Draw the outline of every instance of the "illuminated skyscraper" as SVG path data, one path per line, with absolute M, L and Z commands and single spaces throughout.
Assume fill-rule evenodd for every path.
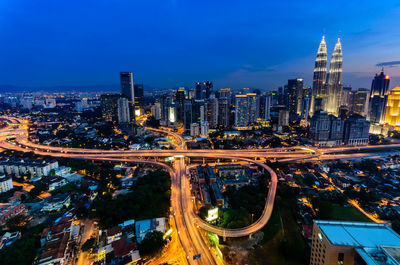
M 323 37 L 319 46 L 316 58 L 314 70 L 313 83 L 312 94 L 310 108 L 310 115 L 313 115 L 314 111 L 315 101 L 316 98 L 321 98 L 326 99 L 327 95 L 325 83 L 326 79 L 327 71 L 327 51 L 326 44 L 324 36 Z
M 128 99 L 130 113 L 130 117 L 133 122 L 135 119 L 135 110 L 134 105 L 135 101 L 134 94 L 134 84 L 133 73 L 131 72 L 121 72 L 120 75 L 121 91 L 122 95 Z
M 340 41 L 339 37 L 336 44 L 331 58 L 329 72 L 327 82 L 327 89 L 328 95 L 327 105 L 325 105 L 325 109 L 331 114 L 337 116 L 338 114 L 339 108 L 341 104 L 341 101 L 343 86 L 341 82 L 342 74 L 342 49 Z
M 388 93 L 390 81 L 390 77 L 387 75 L 385 75 L 383 69 L 382 70 L 379 75 L 377 73 L 372 82 L 370 95 L 369 102 L 369 109 L 368 116 L 369 120 L 373 123 L 381 123 L 384 121 L 386 104 L 387 102 Z
M 396 130 L 400 131 L 400 87 L 396 87 L 392 89 L 388 95 L 386 107 L 385 119 L 385 123 L 387 123 L 392 126 L 394 126 Z

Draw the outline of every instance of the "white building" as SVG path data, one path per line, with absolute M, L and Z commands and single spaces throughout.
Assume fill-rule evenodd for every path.
M 129 107 L 129 103 L 127 98 L 122 97 L 118 99 L 118 121 L 120 124 L 125 123 L 129 123 L 130 119 Z
M 201 132 L 200 133 L 201 137 L 208 137 L 209 133 L 209 125 L 208 121 L 202 121 L 201 124 L 201 130 L 200 130 Z
M 3 175 L 1 176 L 0 177 L 0 193 L 6 192 L 12 189 L 13 189 L 13 187 L 12 178 L 8 176 Z
M 199 135 L 200 134 L 199 129 L 199 124 L 197 123 L 191 123 L 190 128 L 190 135 L 193 137 L 195 137 Z
M 161 118 L 161 106 L 159 102 L 157 102 L 152 106 L 151 107 L 151 113 L 153 117 L 157 120 L 160 120 Z

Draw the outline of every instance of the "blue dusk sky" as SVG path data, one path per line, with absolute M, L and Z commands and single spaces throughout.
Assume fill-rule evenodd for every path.
M 119 71 L 134 71 L 136 81 L 155 88 L 173 88 L 179 86 L 193 86 L 195 81 L 206 80 L 214 81 L 214 88 L 228 87 L 235 88 L 249 87 L 270 90 L 283 85 L 291 78 L 302 77 L 307 85 L 311 85 L 314 60 L 319 43 L 324 32 L 326 36 L 329 58 L 340 33 L 343 47 L 343 83 L 354 88 L 370 87 L 372 76 L 381 69 L 377 65 L 384 64 L 386 72 L 392 77 L 391 88 L 400 84 L 400 0 L 338 0 L 332 1 L 302 0 L 280 1 L 258 0 L 140 0 L 1 0 L 0 5 L 0 85 L 12 85 L 26 87 L 79 86 L 102 86 L 119 87 Z

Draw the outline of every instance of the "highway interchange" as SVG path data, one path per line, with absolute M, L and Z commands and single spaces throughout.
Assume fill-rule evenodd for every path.
M 32 143 L 28 139 L 28 128 L 26 120 L 13 117 L 0 117 L 3 121 L 7 121 L 7 127 L 0 129 L 0 148 L 26 152 L 33 152 L 39 155 L 58 157 L 66 157 L 80 159 L 127 162 L 134 163 L 148 163 L 155 164 L 167 170 L 171 176 L 171 205 L 173 209 L 176 225 L 181 243 L 187 255 L 189 264 L 223 264 L 215 252 L 211 250 L 202 235 L 202 230 L 214 233 L 223 237 L 239 237 L 248 236 L 261 229 L 268 221 L 272 213 L 278 180 L 275 172 L 264 163 L 267 159 L 288 162 L 322 160 L 360 157 L 370 157 L 371 153 L 362 152 L 377 149 L 400 148 L 400 144 L 373 146 L 325 148 L 307 147 L 292 147 L 272 149 L 220 150 L 187 150 L 184 139 L 178 134 L 169 130 L 148 128 L 147 129 L 158 133 L 167 134 L 174 139 L 176 148 L 172 150 L 140 150 L 136 151 L 126 150 L 105 150 L 56 147 Z M 198 217 L 193 207 L 189 178 L 187 174 L 187 158 L 206 158 L 239 160 L 256 164 L 261 169 L 268 172 L 270 178 L 266 203 L 262 214 L 259 219 L 247 227 L 236 229 L 225 229 L 211 225 Z M 164 163 L 156 162 L 155 158 L 174 157 L 173 168 Z M 198 253 L 202 255 L 200 259 L 195 260 L 191 258 Z M 15 144 L 6 140 L 11 136 L 15 137 Z

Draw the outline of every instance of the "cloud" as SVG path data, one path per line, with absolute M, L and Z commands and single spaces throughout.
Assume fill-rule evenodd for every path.
M 381 66 L 394 67 L 398 65 L 400 65 L 400 61 L 391 61 L 387 62 L 383 62 L 376 64 L 376 66 L 381 67 Z
M 271 72 L 276 71 L 273 68 L 269 67 L 258 67 L 253 65 L 247 64 L 245 65 L 243 65 L 242 69 L 250 72 Z

